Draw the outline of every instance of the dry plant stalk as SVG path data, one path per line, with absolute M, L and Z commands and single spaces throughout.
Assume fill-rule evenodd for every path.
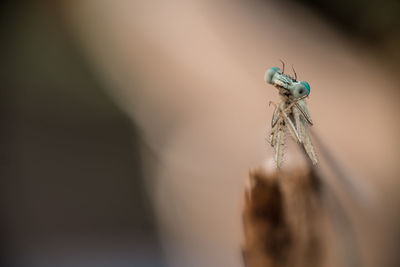
M 243 212 L 244 234 L 245 239 L 243 251 L 245 266 L 250 267 L 294 267 L 299 266 L 314 267 L 321 266 L 323 261 L 322 247 L 323 243 L 323 227 L 320 194 L 320 186 L 317 178 L 313 172 L 302 169 L 297 169 L 292 171 L 286 171 L 278 170 L 270 174 L 257 170 L 250 173 L 249 178 L 249 186 L 245 193 L 245 203 Z

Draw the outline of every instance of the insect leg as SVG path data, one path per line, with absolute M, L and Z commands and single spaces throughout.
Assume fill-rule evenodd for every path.
M 272 129 L 272 130 L 269 136 L 268 141 L 272 147 L 274 147 L 275 141 L 275 134 L 276 136 L 275 131 L 276 133 L 275 129 Z
M 272 127 L 271 133 L 269 137 L 269 142 L 273 148 L 274 146 L 275 148 L 276 143 L 278 130 L 280 126 L 282 119 L 281 117 L 278 117 L 277 122 L 274 126 L 275 127 Z
M 275 134 L 272 132 L 269 136 L 268 141 L 273 148 L 274 146 L 274 138 Z
M 292 136 L 295 140 L 298 143 L 302 143 L 302 142 L 297 131 L 297 130 L 292 121 L 287 115 L 285 111 L 283 109 L 281 105 L 279 108 L 284 119 L 286 123 L 288 129 Z
M 270 101 L 269 104 L 270 106 L 271 104 L 275 106 L 271 123 L 271 127 L 273 128 L 276 124 L 278 120 L 279 116 L 277 115 L 279 115 L 279 111 L 277 106 L 274 102 Z
M 283 161 L 284 146 L 285 142 L 284 137 L 285 139 L 284 125 L 282 125 L 282 121 L 278 126 L 277 128 L 276 137 L 276 142 L 274 147 L 275 149 L 275 159 L 276 165 L 278 169 L 280 168 Z

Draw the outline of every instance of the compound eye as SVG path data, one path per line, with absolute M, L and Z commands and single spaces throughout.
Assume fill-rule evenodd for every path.
M 296 85 L 295 86 L 293 91 L 293 96 L 296 100 L 297 99 L 303 98 L 308 96 L 310 92 L 310 87 L 308 83 L 304 82 L 301 82 Z
M 274 83 L 273 78 L 276 73 L 281 73 L 281 70 L 277 67 L 273 67 L 269 69 L 268 69 L 265 74 L 265 82 L 270 83 L 268 84 L 272 84 Z
M 302 84 L 304 87 L 304 92 L 302 92 L 303 94 L 308 95 L 310 94 L 310 86 L 307 82 L 303 81 L 301 81 L 300 84 Z M 302 88 L 301 91 L 303 91 Z

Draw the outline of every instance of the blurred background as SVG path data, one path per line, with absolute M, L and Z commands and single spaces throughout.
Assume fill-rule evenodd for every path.
M 9 0 L 2 3 L 0 22 L 1 88 L 0 108 L 1 112 L 0 262 L 2 266 L 40 267 L 53 266 L 164 266 L 185 267 L 242 266 L 240 251 L 242 236 L 241 214 L 242 196 L 249 169 L 270 164 L 273 151 L 266 141 L 273 109 L 267 102 L 279 100 L 276 89 L 263 83 L 264 71 L 285 59 L 288 70 L 293 63 L 300 80 L 310 82 L 311 92 L 308 103 L 314 123 L 313 130 L 349 178 L 354 189 L 342 201 L 356 236 L 361 266 L 399 266 L 399 222 L 400 129 L 399 118 L 400 4 L 397 0 L 375 1 L 285 0 L 217 1 L 67 0 Z M 338 188 L 350 186 L 337 181 L 328 161 L 321 152 L 320 171 Z M 298 152 L 289 150 L 285 164 L 289 166 L 302 160 Z M 325 266 L 342 266 L 334 257 Z

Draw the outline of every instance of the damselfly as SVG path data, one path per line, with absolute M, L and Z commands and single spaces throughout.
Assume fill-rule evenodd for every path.
M 293 68 L 294 77 L 284 74 L 284 62 L 283 65 L 282 71 L 277 67 L 273 67 L 267 70 L 265 74 L 265 81 L 278 89 L 281 100 L 278 104 L 271 102 L 275 107 L 271 123 L 272 130 L 269 138 L 269 142 L 275 151 L 275 160 L 277 168 L 280 168 L 282 163 L 285 143 L 285 133 L 287 128 L 296 142 L 302 146 L 314 165 L 318 163 L 317 157 L 310 138 L 308 134 L 308 126 L 313 125 L 307 106 L 305 99 L 310 95 L 310 87 L 308 83 L 304 81 L 298 81 L 296 73 Z

